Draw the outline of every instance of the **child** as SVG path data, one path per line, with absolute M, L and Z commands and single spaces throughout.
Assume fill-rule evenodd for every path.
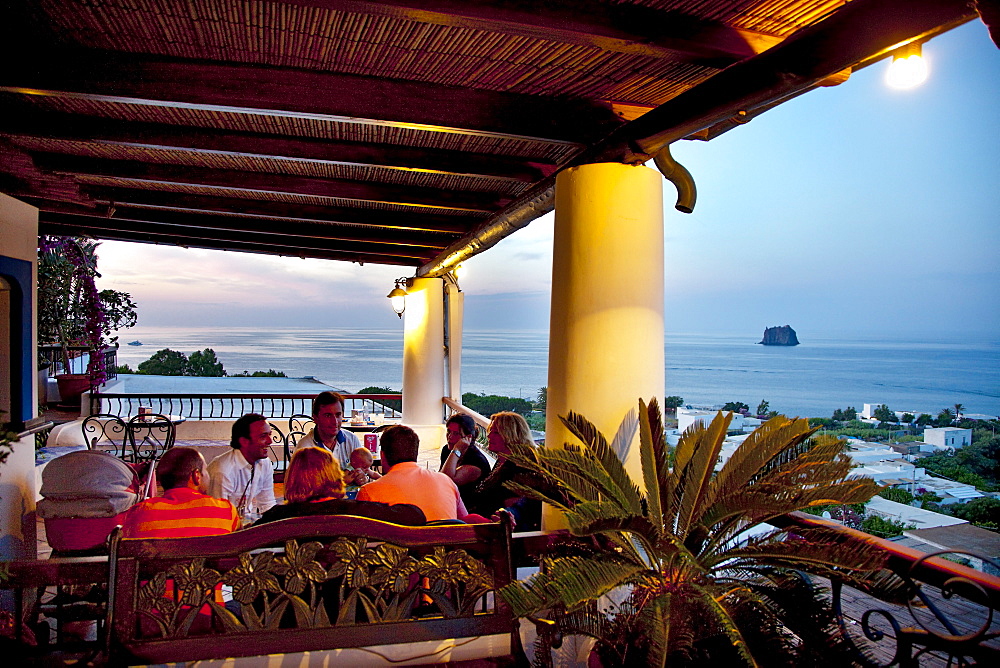
M 349 460 L 352 470 L 345 473 L 345 484 L 361 486 L 373 480 L 380 478 L 381 474 L 371 469 L 373 462 L 373 457 L 371 451 L 365 447 L 358 447 L 351 452 Z

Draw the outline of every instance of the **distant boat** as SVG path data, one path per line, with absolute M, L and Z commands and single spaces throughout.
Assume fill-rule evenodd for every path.
M 134 346 L 140 346 L 144 344 L 141 341 L 137 340 L 131 342 L 130 343 L 129 341 L 127 345 Z

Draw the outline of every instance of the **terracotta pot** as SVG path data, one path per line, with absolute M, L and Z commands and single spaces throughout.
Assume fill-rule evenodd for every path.
M 62 403 L 70 405 L 79 405 L 81 400 L 81 395 L 90 389 L 91 385 L 90 375 L 86 374 L 60 374 L 55 377 L 57 382 Z

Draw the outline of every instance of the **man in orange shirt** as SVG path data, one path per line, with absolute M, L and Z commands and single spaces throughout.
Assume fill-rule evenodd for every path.
M 423 510 L 428 522 L 439 520 L 464 518 L 467 513 L 456 485 L 447 475 L 422 468 L 417 462 L 419 447 L 419 438 L 413 430 L 403 425 L 394 425 L 384 431 L 380 439 L 383 465 L 389 469 L 382 477 L 361 487 L 357 496 L 357 500 L 385 502 L 390 504 L 408 503 L 418 506 Z
M 159 461 L 156 471 L 159 482 L 164 489 L 163 496 L 148 499 L 132 507 L 125 518 L 122 530 L 124 538 L 173 538 L 218 535 L 232 532 L 239 527 L 239 519 L 235 506 L 228 500 L 214 498 L 206 494 L 208 479 L 204 458 L 196 449 L 185 447 L 175 447 L 167 451 Z

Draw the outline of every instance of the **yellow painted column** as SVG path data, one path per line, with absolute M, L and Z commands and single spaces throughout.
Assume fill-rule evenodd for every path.
M 449 281 L 445 283 L 447 313 L 446 324 L 448 339 L 448 359 L 446 369 L 446 392 L 448 396 L 456 401 L 461 402 L 462 395 L 461 384 L 461 369 L 464 313 L 464 294 L 459 288 L 457 282 Z
M 414 429 L 420 438 L 422 452 L 439 451 L 444 442 L 443 409 L 442 398 L 445 392 L 444 377 L 444 329 L 443 278 L 416 278 L 410 280 L 406 288 L 407 294 L 404 316 L 403 368 L 403 423 Z
M 665 388 L 663 303 L 664 299 L 662 177 L 652 169 L 615 163 L 581 165 L 560 173 L 556 182 L 556 192 L 547 403 L 546 443 L 552 447 L 575 441 L 557 417 L 572 410 L 590 419 L 611 442 L 625 413 L 638 406 L 638 399 L 663 398 Z M 634 479 L 642 481 L 637 438 L 625 466 Z M 554 516 L 546 516 L 546 525 L 553 526 Z

